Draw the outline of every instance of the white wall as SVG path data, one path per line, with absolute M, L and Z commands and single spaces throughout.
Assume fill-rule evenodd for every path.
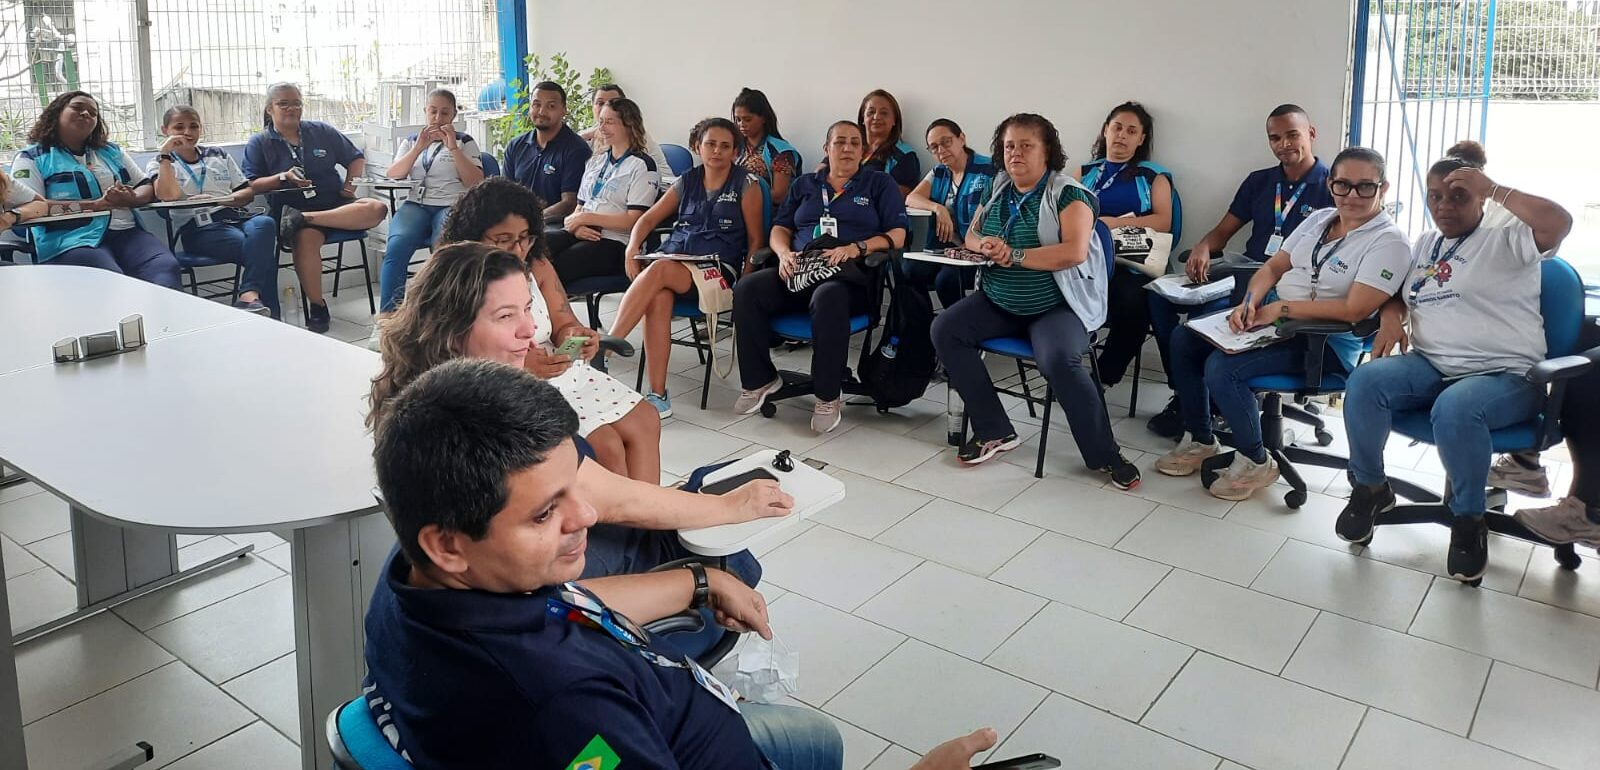
M 963 126 L 970 143 L 987 148 L 994 125 L 1013 111 L 1040 112 L 1060 128 L 1071 163 L 1084 161 L 1107 110 L 1128 98 L 1143 102 L 1156 117 L 1155 160 L 1173 169 L 1185 202 L 1185 244 L 1197 239 L 1220 217 L 1245 172 L 1275 163 L 1264 142 L 1264 115 L 1282 101 L 1304 105 L 1322 132 L 1315 149 L 1327 160 L 1342 146 L 1351 19 L 1350 0 L 1268 3 L 1261 0 L 986 0 L 795 0 L 785 3 L 706 0 L 529 0 L 530 47 L 543 54 L 565 51 L 581 71 L 604 65 L 642 106 L 648 127 L 657 141 L 685 143 L 688 128 L 702 116 L 727 115 L 732 98 L 742 86 L 760 88 L 774 102 L 784 135 L 804 151 L 808 165 L 820 158 L 823 131 L 834 119 L 853 118 L 862 94 L 880 86 L 895 94 L 905 114 L 906 140 L 927 158 L 921 131 L 934 117 L 951 117 Z M 758 30 L 785 30 L 786 35 L 750 36 Z

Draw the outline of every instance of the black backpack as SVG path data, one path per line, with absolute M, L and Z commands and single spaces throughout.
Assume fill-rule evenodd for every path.
M 893 283 L 890 303 L 879 342 L 863 367 L 862 381 L 880 411 L 903 406 L 924 394 L 935 370 L 936 358 L 930 332 L 933 316 L 932 299 L 927 291 L 911 286 L 909 281 L 898 280 Z

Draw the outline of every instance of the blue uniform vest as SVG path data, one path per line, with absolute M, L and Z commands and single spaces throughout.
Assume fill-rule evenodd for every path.
M 98 199 L 104 192 L 92 172 L 69 152 L 59 147 L 44 148 L 36 144 L 23 149 L 23 155 L 34 161 L 44 186 L 44 198 L 51 200 L 77 200 L 88 201 Z M 44 263 L 70 249 L 99 246 L 109 226 L 111 217 L 98 217 L 82 222 L 60 222 L 31 227 L 38 261 Z M 122 165 L 123 151 L 115 144 L 109 143 L 104 147 L 89 150 L 97 161 L 112 169 L 123 184 L 131 183 L 130 171 Z
M 737 166 L 733 167 L 725 184 L 713 195 L 708 196 L 704 181 L 705 167 L 698 166 L 681 176 L 677 225 L 662 247 L 664 253 L 699 255 L 713 254 L 736 275 L 740 273 L 747 255 L 748 237 L 742 206 L 742 198 L 747 184 L 754 183 L 754 178 Z
M 955 205 L 951 212 L 955 230 L 955 243 L 940 243 L 936 237 L 931 237 L 929 246 L 937 248 L 948 248 L 962 243 L 978 208 L 988 200 L 996 169 L 990 157 L 976 153 L 968 148 L 966 170 L 955 196 Z M 941 164 L 933 168 L 929 198 L 936 203 L 943 205 L 949 194 L 953 180 L 953 172 L 948 166 Z

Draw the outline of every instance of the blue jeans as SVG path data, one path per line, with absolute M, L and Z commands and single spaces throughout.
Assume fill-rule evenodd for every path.
M 1164 371 L 1169 373 L 1169 386 L 1171 379 L 1172 364 L 1171 353 L 1171 340 L 1181 321 L 1180 315 L 1187 315 L 1190 319 L 1203 317 L 1230 308 L 1230 299 L 1225 297 L 1198 305 L 1178 305 L 1173 303 L 1155 292 L 1146 292 L 1148 296 L 1150 323 L 1153 334 L 1156 340 Z
M 1228 422 L 1235 449 L 1258 463 L 1266 459 L 1258 402 L 1249 384 L 1251 379 L 1260 376 L 1303 373 L 1308 338 L 1297 337 L 1263 348 L 1227 355 L 1186 326 L 1173 333 L 1169 381 L 1176 391 L 1185 430 L 1203 441 L 1212 434 L 1212 403 Z M 1323 374 L 1345 372 L 1345 366 L 1331 348 L 1324 348 Z
M 1369 486 L 1386 483 L 1383 450 L 1391 430 L 1394 412 L 1429 409 L 1434 441 L 1451 487 L 1449 508 L 1457 516 L 1482 516 L 1486 508 L 1485 486 L 1492 457 L 1490 431 L 1531 419 L 1542 407 L 1545 393 L 1519 375 L 1506 373 L 1474 376 L 1448 382 L 1421 353 L 1376 359 L 1357 368 L 1348 381 L 1343 409 L 1350 449 L 1349 469 L 1357 483 Z
M 775 770 L 841 770 L 843 759 L 843 743 L 837 728 L 827 716 L 819 712 L 794 706 L 768 704 L 740 703 L 741 712 L 752 739 Z
M 275 251 L 275 239 L 277 235 L 277 223 L 270 216 L 258 215 L 242 222 L 217 222 L 201 228 L 187 227 L 181 232 L 180 240 L 186 252 L 231 262 L 243 266 L 238 292 L 256 291 L 260 296 L 260 301 L 269 308 L 273 318 L 281 317 L 277 288 L 278 261 Z
M 435 206 L 405 201 L 398 208 L 390 220 L 385 253 L 380 270 L 380 313 L 391 313 L 403 297 L 408 267 L 412 257 L 417 250 L 437 242 L 449 206 Z
M 45 264 L 82 266 L 103 269 L 176 290 L 182 290 L 180 267 L 175 257 L 162 240 L 136 227 L 124 229 L 108 229 L 98 246 L 69 249 L 48 260 Z

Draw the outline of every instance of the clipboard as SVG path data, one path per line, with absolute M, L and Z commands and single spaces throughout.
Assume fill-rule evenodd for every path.
M 1272 325 L 1242 332 L 1234 332 L 1227 321 L 1232 312 L 1219 312 L 1197 319 L 1190 320 L 1184 324 L 1214 346 L 1228 354 L 1235 354 L 1269 346 L 1285 339 L 1279 335 L 1279 328 Z

